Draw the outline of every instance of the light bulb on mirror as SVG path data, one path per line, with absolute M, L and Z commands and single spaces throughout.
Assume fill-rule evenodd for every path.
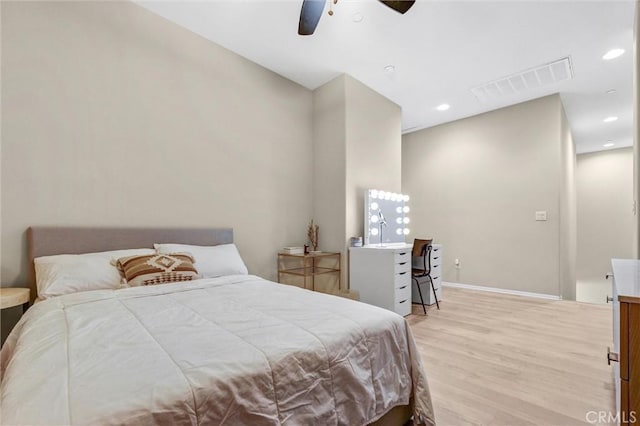
M 376 228 L 371 228 L 370 233 L 375 236 L 378 235 L 378 229 Z
M 378 221 L 378 216 L 376 215 L 372 215 L 370 219 L 372 223 L 377 223 Z
M 397 225 L 398 224 L 402 224 L 403 222 L 402 218 L 400 217 L 399 216 L 396 220 Z
M 401 214 L 403 211 L 402 207 L 400 206 L 396 208 L 396 213 Z
M 404 213 L 408 213 L 410 212 L 410 208 L 408 206 L 404 206 L 403 211 Z
M 408 235 L 410 232 L 409 228 L 404 228 L 403 233 L 406 235 Z
M 373 199 L 379 198 L 378 197 L 379 194 L 377 190 L 370 190 L 370 197 Z
M 389 192 L 385 192 L 384 197 L 385 200 L 390 200 L 391 198 L 391 193 Z
M 377 202 L 372 202 L 370 205 L 370 210 L 378 210 L 379 206 Z
M 397 199 L 397 195 L 396 193 L 392 193 L 390 197 L 391 201 L 396 201 Z
M 401 228 L 397 228 L 396 230 L 396 234 L 398 235 L 402 235 L 403 233 L 402 229 Z
M 406 195 L 406 193 L 403 197 L 403 201 L 406 202 L 408 202 L 410 199 L 409 195 Z
M 404 217 L 403 222 L 405 223 L 403 224 L 407 224 L 411 222 L 410 221 L 409 217 Z

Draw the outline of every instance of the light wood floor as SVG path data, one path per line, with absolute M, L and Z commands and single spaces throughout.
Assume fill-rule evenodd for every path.
M 612 344 L 612 319 L 611 306 L 564 301 L 554 301 L 450 288 L 445 288 L 440 312 L 433 306 L 424 317 L 421 305 L 413 305 L 413 314 L 407 317 L 423 359 L 430 385 L 437 423 L 441 425 L 563 425 L 586 424 L 585 416 L 588 411 L 610 410 L 615 413 L 613 370 L 606 363 L 607 346 Z

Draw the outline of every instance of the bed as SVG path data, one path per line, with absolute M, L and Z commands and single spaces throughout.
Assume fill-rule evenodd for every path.
M 320 424 L 325 425 L 404 424 L 413 413 L 415 424 L 435 424 L 426 376 L 409 328 L 402 317 L 385 310 L 350 300 L 278 284 L 251 275 L 237 274 L 170 284 L 70 293 L 38 302 L 27 311 L 11 333 L 1 351 L 1 424 L 216 424 L 235 425 Z M 233 243 L 232 229 L 157 229 L 32 227 L 27 232 L 29 261 L 47 255 L 89 253 L 126 248 L 151 247 L 156 243 L 178 243 L 212 246 Z M 35 295 L 34 272 L 29 283 Z

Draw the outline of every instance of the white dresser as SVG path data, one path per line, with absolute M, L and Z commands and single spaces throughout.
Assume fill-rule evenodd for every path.
M 442 269 L 444 250 L 443 246 L 439 244 L 432 244 L 431 259 L 431 275 L 438 301 L 442 301 Z M 420 287 L 425 304 L 432 305 L 436 303 L 433 293 L 431 289 L 431 284 L 427 278 L 418 278 L 421 287 Z M 413 303 L 421 303 L 420 297 L 416 285 L 412 285 L 412 299 Z M 413 267 L 421 269 L 424 267 L 423 260 L 421 257 L 413 257 Z
M 350 247 L 349 270 L 349 283 L 350 289 L 357 290 L 360 295 L 360 301 L 393 311 L 400 315 L 405 316 L 411 313 L 411 258 L 412 244 L 389 244 L 382 247 L 375 245 L 369 245 L 362 247 Z

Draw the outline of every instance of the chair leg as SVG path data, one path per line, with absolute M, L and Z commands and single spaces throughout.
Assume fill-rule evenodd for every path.
M 439 303 L 437 297 L 437 296 L 434 285 L 432 278 L 429 275 L 430 285 L 431 283 L 431 288 L 433 292 L 434 298 L 436 302 L 437 308 L 439 311 Z
M 413 280 L 415 280 L 419 294 L 421 302 L 425 316 L 427 314 L 426 309 L 421 291 L 418 279 L 417 278 L 413 278 Z

